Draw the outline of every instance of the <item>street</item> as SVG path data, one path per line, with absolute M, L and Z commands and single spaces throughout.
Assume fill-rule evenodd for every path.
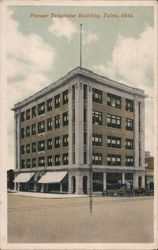
M 109 198 L 101 197 L 93 197 L 92 214 L 90 214 L 89 201 L 89 197 L 79 198 L 69 198 L 57 199 L 33 197 L 27 197 L 8 194 L 8 243 L 83 243 L 153 243 L 153 197 L 143 197 L 121 198 L 113 197 Z

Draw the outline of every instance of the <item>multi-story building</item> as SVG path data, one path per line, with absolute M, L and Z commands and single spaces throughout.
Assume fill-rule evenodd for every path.
M 59 80 L 14 106 L 15 118 L 16 168 L 16 189 L 25 190 L 44 191 L 56 191 L 81 194 L 89 193 L 91 186 L 93 192 L 106 190 L 118 183 L 124 183 L 128 182 L 135 187 L 144 187 L 145 183 L 144 140 L 144 100 L 145 96 L 144 91 L 117 82 L 96 74 L 84 68 L 77 67 Z
M 151 156 L 149 151 L 146 151 L 145 154 L 145 184 L 148 189 L 153 190 L 154 190 L 154 158 L 155 157 Z

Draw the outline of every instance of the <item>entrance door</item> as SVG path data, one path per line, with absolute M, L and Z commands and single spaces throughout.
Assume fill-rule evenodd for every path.
M 140 175 L 138 181 L 139 188 L 143 187 L 142 186 L 142 177 Z
M 87 181 L 88 177 L 86 176 L 84 176 L 83 179 L 83 193 L 86 194 L 87 194 Z
M 76 191 L 76 177 L 74 175 L 72 178 L 72 193 L 74 194 Z

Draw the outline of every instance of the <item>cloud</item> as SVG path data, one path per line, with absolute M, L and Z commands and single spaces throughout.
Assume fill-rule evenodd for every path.
M 86 33 L 85 40 L 83 40 L 83 43 L 87 45 L 87 44 L 94 43 L 98 41 L 98 35 L 95 33 L 88 33 L 87 35 Z
M 149 97 L 145 102 L 146 107 L 145 110 L 145 124 L 146 128 L 145 133 L 146 149 L 153 151 L 153 144 L 151 138 L 153 138 L 153 112 L 150 111 L 153 110 L 153 104 L 154 88 L 153 79 L 154 57 L 154 31 L 152 27 L 149 26 L 148 25 L 138 38 L 126 37 L 119 35 L 114 48 L 112 52 L 111 60 L 108 61 L 103 64 L 98 64 L 93 67 L 96 72 L 103 74 L 112 79 L 122 82 L 131 86 L 145 90 L 145 92 Z
M 73 34 L 77 32 L 77 28 L 75 24 L 71 22 L 68 18 L 60 19 L 56 18 L 58 19 L 54 19 L 54 21 L 52 25 L 50 26 L 48 30 L 55 36 L 58 37 L 65 37 L 68 41 L 69 42 L 71 41 Z
M 56 53 L 53 47 L 46 43 L 43 38 L 38 35 L 33 33 L 28 35 L 22 33 L 19 28 L 19 23 L 13 19 L 14 11 L 7 9 L 8 18 L 7 19 L 7 54 L 8 90 L 9 96 L 8 100 L 9 118 L 9 124 L 14 124 L 13 119 L 13 112 L 10 111 L 11 107 L 17 102 L 27 97 L 33 93 L 39 90 L 48 85 L 50 81 L 48 74 L 53 68 L 54 62 L 55 64 Z M 9 141 L 10 157 L 9 161 L 10 166 L 8 167 L 13 167 L 14 157 L 13 153 L 14 145 L 13 139 L 14 129 L 13 127 L 10 127 L 8 132 L 9 136 Z

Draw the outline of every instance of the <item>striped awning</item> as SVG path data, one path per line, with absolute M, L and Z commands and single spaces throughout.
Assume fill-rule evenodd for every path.
M 43 183 L 41 184 L 47 183 L 51 183 L 49 184 L 54 183 L 60 183 L 64 178 L 67 174 L 67 171 L 59 171 L 57 172 L 48 172 L 44 175 L 43 175 L 39 181 L 37 182 L 39 183 Z
M 14 182 L 17 182 L 20 183 L 18 182 L 25 183 L 27 182 L 33 177 L 34 173 L 21 173 L 15 177 Z

